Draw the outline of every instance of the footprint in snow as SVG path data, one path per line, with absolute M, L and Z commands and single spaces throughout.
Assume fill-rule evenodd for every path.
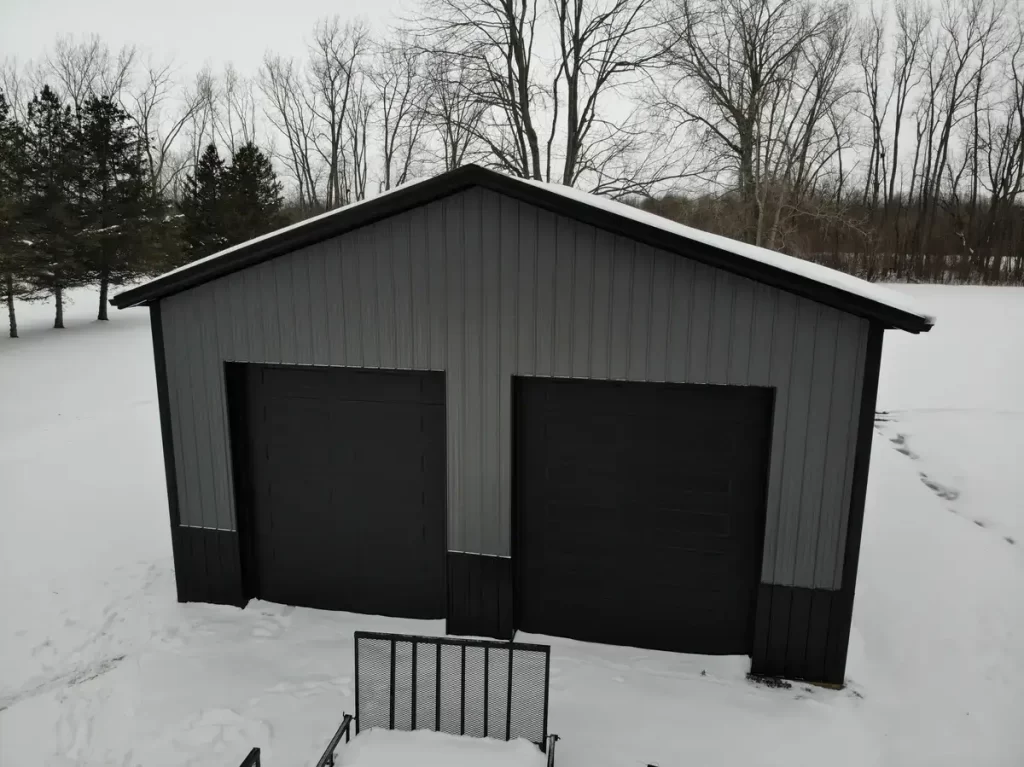
M 931 490 L 940 498 L 951 501 L 957 499 L 961 493 L 957 490 L 945 486 L 931 478 L 923 472 L 919 472 L 919 476 L 923 484 Z
M 897 451 L 913 460 L 917 460 L 919 456 L 911 450 L 907 444 L 906 435 L 898 433 L 895 437 L 890 438 L 890 442 L 894 445 Z

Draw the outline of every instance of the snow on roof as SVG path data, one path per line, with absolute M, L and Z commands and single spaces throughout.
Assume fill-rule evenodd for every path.
M 612 199 L 588 193 L 568 186 L 523 179 L 516 179 L 544 190 L 662 230 L 733 254 L 739 257 L 763 263 L 922 318 L 929 324 L 934 324 L 935 317 L 920 309 L 912 297 L 892 289 L 816 263 L 690 227 Z
M 562 185 L 513 177 L 476 166 L 464 166 L 444 176 L 470 173 L 483 175 L 463 178 L 476 178 L 475 183 L 486 184 L 487 175 L 502 177 L 505 181 L 539 189 L 551 194 L 694 241 L 701 243 L 738 258 L 757 262 L 865 299 L 921 319 L 926 326 L 934 325 L 934 316 L 923 311 L 910 296 L 884 286 L 808 261 L 687 226 L 614 200 Z M 438 176 L 405 184 L 369 198 L 317 215 L 228 248 L 160 275 L 145 285 L 160 290 L 156 283 L 167 285 L 174 282 L 173 277 L 244 250 L 249 251 L 259 244 L 320 221 L 343 216 L 360 207 L 377 202 L 397 192 L 405 192 L 418 186 L 435 182 Z

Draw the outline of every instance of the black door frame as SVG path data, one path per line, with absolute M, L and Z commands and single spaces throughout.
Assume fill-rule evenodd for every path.
M 520 469 L 523 457 L 522 438 L 524 409 L 521 405 L 523 384 L 532 380 L 573 381 L 580 382 L 638 384 L 649 383 L 681 388 L 702 389 L 712 386 L 746 387 L 742 385 L 634 381 L 611 379 L 591 379 L 548 376 L 514 375 L 512 379 L 511 450 L 512 467 L 511 500 L 511 554 L 513 562 L 513 626 L 515 632 L 520 629 L 522 594 L 522 544 L 523 514 L 521 508 L 523 473 Z M 777 387 L 771 386 L 752 387 L 769 391 L 770 407 L 767 445 L 761 486 L 762 512 L 759 516 L 757 539 L 761 541 L 754 586 L 754 597 L 748 618 L 747 637 L 750 648 L 749 655 L 753 656 L 755 639 L 755 620 L 757 616 L 761 578 L 764 563 L 768 497 L 773 449 L 773 439 L 776 415 Z
M 257 561 L 254 510 L 254 488 L 251 467 L 251 445 L 248 418 L 250 391 L 250 377 L 257 369 L 276 368 L 295 370 L 321 370 L 325 368 L 382 373 L 409 374 L 432 373 L 442 377 L 446 401 L 442 403 L 444 415 L 443 456 L 445 496 L 442 512 L 442 530 L 444 549 L 440 558 L 441 580 L 445 597 L 444 602 L 446 611 L 449 591 L 447 561 L 449 534 L 447 471 L 447 375 L 445 371 L 378 368 L 360 368 L 348 366 L 224 361 L 224 386 L 229 424 L 228 438 L 235 510 L 235 523 L 239 542 L 242 589 L 245 600 L 260 598 L 259 570 Z

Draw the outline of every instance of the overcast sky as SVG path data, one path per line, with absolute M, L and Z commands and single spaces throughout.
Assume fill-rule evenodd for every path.
M 20 61 L 38 58 L 60 34 L 88 35 L 96 32 L 115 50 L 125 43 L 133 43 L 162 59 L 170 55 L 187 70 L 195 71 L 208 61 L 217 71 L 229 61 L 248 74 L 254 73 L 268 48 L 281 53 L 302 54 L 305 41 L 318 18 L 337 14 L 343 18 L 362 16 L 382 28 L 399 11 L 400 0 L 0 0 L 0 59 L 13 55 Z

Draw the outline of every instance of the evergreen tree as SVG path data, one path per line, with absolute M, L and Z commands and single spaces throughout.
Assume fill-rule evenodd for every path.
M 79 236 L 82 255 L 80 260 L 89 281 L 98 283 L 100 288 L 98 320 L 107 320 L 107 300 L 110 285 L 120 285 L 154 269 L 154 243 L 163 205 L 148 183 L 145 162 L 146 138 L 124 110 L 108 97 L 90 97 L 80 114 L 82 174 L 84 185 L 84 229 Z
M 32 289 L 53 295 L 56 306 L 54 328 L 63 328 L 63 312 L 64 294 L 67 289 L 84 283 L 86 275 L 79 260 L 81 247 L 76 237 L 81 228 L 84 204 L 79 129 L 69 107 L 65 106 L 53 90 L 46 86 L 29 102 L 25 129 L 26 170 L 27 174 L 21 211 L 27 240 L 33 242 L 25 260 L 24 280 Z
M 225 172 L 224 195 L 224 231 L 229 245 L 246 241 L 277 228 L 281 225 L 282 187 L 276 176 L 270 160 L 260 149 L 250 142 L 240 146 L 233 156 L 231 167 Z
M 187 175 L 182 196 L 181 209 L 184 219 L 181 226 L 183 246 L 189 261 L 211 254 L 225 247 L 227 243 L 224 233 L 223 187 L 225 180 L 224 164 L 215 145 L 211 143 L 204 152 L 193 174 Z
M 21 211 L 21 205 L 26 172 L 24 146 L 24 138 L 21 127 L 14 118 L 4 93 L 0 90 L 0 293 L 6 303 L 10 338 L 18 338 L 18 333 L 14 299 L 27 296 L 28 290 L 22 280 L 24 255 L 27 248 Z

